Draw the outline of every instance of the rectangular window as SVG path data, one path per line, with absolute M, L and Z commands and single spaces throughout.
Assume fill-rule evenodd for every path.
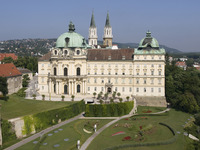
M 124 84 L 125 83 L 125 79 L 122 79 L 122 83 Z
M 108 79 L 108 83 L 111 83 L 111 81 L 112 80 Z
M 116 85 L 118 83 L 118 79 L 116 77 L 115 81 Z
M 132 79 L 129 79 L 129 83 L 131 84 L 132 83 Z
M 97 91 L 97 89 L 98 88 L 94 87 L 94 91 Z
M 44 64 L 42 64 L 42 67 L 44 67 Z
M 151 71 L 151 75 L 154 75 L 154 71 Z
M 153 93 L 154 92 L 154 88 L 151 88 L 151 92 Z
M 146 75 L 146 72 L 144 72 L 144 75 Z
M 154 79 L 151 79 L 151 84 L 154 84 Z
M 88 83 L 90 83 L 90 79 L 88 79 Z
M 137 75 L 139 75 L 139 72 L 137 72 Z
M 146 84 L 146 79 L 144 79 L 144 84 Z
M 90 91 L 90 87 L 88 87 L 88 91 Z
M 102 93 L 104 89 L 104 88 L 103 86 L 101 89 Z
M 129 91 L 130 92 L 132 92 L 132 88 L 130 86 Z
M 42 86 L 42 90 L 44 90 L 44 86 Z
M 161 88 L 158 89 L 159 93 L 161 93 Z
M 136 79 L 136 83 L 139 84 L 139 79 Z
M 124 86 L 122 89 L 123 93 L 125 90 Z
M 158 79 L 159 83 L 160 85 L 161 83 L 161 79 Z
M 115 91 L 117 91 L 117 87 L 115 87 Z
M 42 77 L 42 83 L 44 83 L 44 77 Z
M 161 75 L 161 71 L 159 71 L 159 75 Z
M 159 67 L 161 67 L 161 64 L 159 64 Z
M 102 83 L 104 83 L 104 80 L 102 80 Z
M 136 92 L 139 92 L 139 88 L 138 89 L 137 87 Z
M 146 88 L 144 88 L 144 92 L 146 92 Z

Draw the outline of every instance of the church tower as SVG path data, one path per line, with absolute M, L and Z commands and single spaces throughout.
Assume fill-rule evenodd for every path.
M 94 16 L 93 12 L 92 14 L 89 30 L 89 36 L 88 41 L 90 46 L 94 47 L 94 45 L 97 45 L 97 38 L 98 40 L 97 32 L 97 28 L 95 24 Z
M 112 32 L 112 28 L 110 24 L 109 15 L 107 12 L 106 24 L 105 22 L 104 32 L 103 41 L 103 45 L 106 45 L 110 47 L 112 46 L 112 39 L 113 37 Z

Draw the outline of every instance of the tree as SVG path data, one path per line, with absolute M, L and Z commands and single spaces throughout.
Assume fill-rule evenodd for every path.
M 42 99 L 44 102 L 45 99 L 45 95 L 42 95 Z
M 0 77 L 0 90 L 5 98 L 7 93 L 8 95 L 8 87 L 6 86 L 8 86 L 7 82 L 7 78 L 5 77 Z
M 193 67 L 194 61 L 194 59 L 192 58 L 188 58 L 186 62 L 188 68 L 189 67 Z
M 128 102 L 130 97 L 128 95 L 126 98 Z
M 63 102 L 64 100 L 65 96 L 63 95 L 61 96 L 62 100 Z
M 73 102 L 74 100 L 75 96 L 73 95 L 71 96 L 72 100 Z
M 122 95 L 118 92 L 117 95 L 119 97 Z
M 119 98 L 120 103 L 122 103 L 123 99 L 121 98 Z
M 22 85 L 23 87 L 27 87 L 30 80 L 29 76 L 27 75 L 29 74 L 25 74 L 24 76 L 23 74 Z
M 9 56 L 10 57 L 5 57 L 2 61 L 2 63 L 14 63 L 14 62 L 13 58 Z
M 97 93 L 95 91 L 93 94 L 94 97 L 94 99 Z

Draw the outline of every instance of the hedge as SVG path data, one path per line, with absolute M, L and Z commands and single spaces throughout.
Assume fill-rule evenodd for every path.
M 116 146 L 111 147 L 104 149 L 107 150 L 115 150 L 124 148 L 137 147 L 148 146 L 152 146 L 165 145 L 170 144 L 176 141 L 177 137 L 177 135 L 173 129 L 168 125 L 164 123 L 158 123 L 161 125 L 165 126 L 171 131 L 174 136 L 171 138 L 167 140 L 158 142 L 153 142 L 139 143 L 131 144 L 127 144 Z
M 60 121 L 58 120 L 63 121 L 67 119 L 71 118 L 79 114 L 84 111 L 85 111 L 85 103 L 82 99 L 82 101 L 75 103 L 71 105 L 69 105 L 65 107 L 60 108 L 47 111 L 28 116 L 23 117 L 25 126 L 24 124 L 23 134 L 25 134 L 27 135 L 31 133 L 33 129 L 29 128 L 33 125 L 35 128 L 36 132 L 40 131 L 58 123 Z
M 133 106 L 133 101 L 129 101 L 129 102 L 120 103 L 104 104 L 88 104 L 86 105 L 85 116 L 88 117 L 111 117 L 122 116 L 127 114 L 132 110 Z

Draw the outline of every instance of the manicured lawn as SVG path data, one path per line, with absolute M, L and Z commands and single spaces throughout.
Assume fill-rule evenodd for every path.
M 103 126 L 104 125 L 111 121 L 112 120 L 81 120 L 81 119 L 72 122 L 68 124 L 63 126 L 55 131 L 59 131 L 56 133 L 53 131 L 47 134 L 46 133 L 46 138 L 42 142 L 41 146 L 38 145 L 33 143 L 34 141 L 38 141 L 39 139 L 39 138 L 32 141 L 17 149 L 18 150 L 31 150 L 36 149 L 36 147 L 41 150 L 45 150 L 58 149 L 62 150 L 65 149 L 70 150 L 74 150 L 78 149 L 76 147 L 77 140 L 81 140 L 80 141 L 82 145 L 86 140 L 89 137 L 94 133 L 93 129 L 93 125 L 96 123 L 98 123 L 97 130 Z M 87 131 L 91 131 L 93 133 L 87 133 L 83 131 L 83 128 L 87 129 Z M 54 147 L 58 144 L 60 145 L 58 147 Z M 48 135 L 53 134 L 50 136 Z
M 183 135 L 184 130 L 182 125 L 184 125 L 192 115 L 179 111 L 172 109 L 171 108 L 170 112 L 162 114 L 156 115 L 146 115 L 145 113 L 140 116 L 135 116 L 130 118 L 121 120 L 116 123 L 103 131 L 103 132 L 94 139 L 87 149 L 88 150 L 101 150 L 110 147 L 126 144 L 142 143 L 149 142 L 155 142 L 164 141 L 173 137 L 173 135 L 171 131 L 166 127 L 159 124 L 159 122 L 165 123 L 171 127 L 175 130 L 175 132 L 179 131 L 180 133 L 181 134 L 177 133 L 177 139 L 174 143 L 166 145 L 152 146 L 138 147 L 133 149 L 142 150 L 167 150 L 171 149 L 176 150 L 182 150 L 186 147 L 188 138 Z M 143 129 L 144 128 L 148 126 L 152 126 L 154 127 L 147 132 L 143 132 L 143 139 L 138 138 L 140 127 L 141 125 Z M 130 141 L 122 141 L 123 138 L 128 136 L 132 137 Z M 124 130 L 125 134 L 123 134 L 112 136 L 112 134 L 116 133 Z M 131 150 L 134 148 L 126 148 L 122 150 Z M 129 124 L 129 128 L 125 127 Z M 119 126 L 117 127 L 114 126 Z
M 142 106 L 138 106 L 137 111 L 138 114 L 143 114 L 154 113 L 162 111 L 168 108 L 164 107 L 156 107 Z
M 14 94 L 12 95 L 10 95 L 8 101 L 6 101 L 0 100 L 1 108 L 1 112 L 3 120 L 4 119 L 9 119 L 18 117 L 27 115 L 34 114 L 40 112 L 45 111 L 62 107 L 75 103 L 76 102 L 58 102 L 46 101 L 32 100 L 28 100 L 18 96 Z

